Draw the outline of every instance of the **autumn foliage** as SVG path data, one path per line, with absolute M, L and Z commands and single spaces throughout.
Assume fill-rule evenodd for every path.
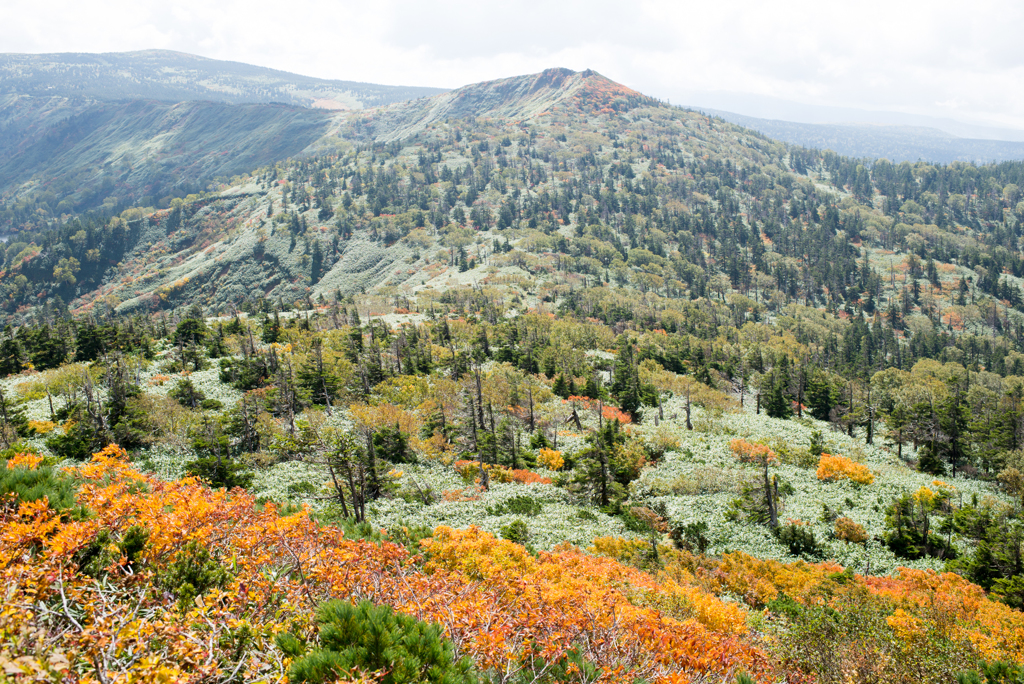
M 652 682 L 720 680 L 735 670 L 766 674 L 773 670 L 767 658 L 745 635 L 744 611 L 692 587 L 662 582 L 609 558 L 595 558 L 571 547 L 534 557 L 521 547 L 480 531 L 439 528 L 416 557 L 397 544 L 350 540 L 339 529 L 318 526 L 304 510 L 283 516 L 271 503 L 261 507 L 244 491 L 212 491 L 191 478 L 167 484 L 134 471 L 119 448 L 109 447 L 80 469 L 79 503 L 92 511 L 89 519 L 75 520 L 52 511 L 44 501 L 6 506 L 0 518 L 0 561 L 6 598 L 0 617 L 0 665 L 35 681 L 116 682 L 179 682 L 222 679 L 235 672 L 239 681 L 280 681 L 289 660 L 275 645 L 274 635 L 286 630 L 315 644 L 314 609 L 329 598 L 366 599 L 441 625 L 459 656 L 470 655 L 479 670 L 495 673 L 496 681 L 512 681 L 519 670 L 548 667 L 574 649 L 602 671 L 601 682 L 640 677 Z M 187 546 L 207 554 L 204 568 L 220 578 L 185 604 L 179 601 L 182 590 L 162 582 Z M 125 539 L 144 537 L 144 546 L 127 557 Z
M 733 454 L 741 461 L 747 463 L 773 463 L 778 460 L 773 450 L 765 444 L 757 443 L 752 443 L 742 439 L 734 439 L 730 441 L 730 448 Z
M 978 658 L 1014 660 L 1024 648 L 1024 617 L 957 575 L 904 569 L 896 578 L 862 578 L 832 563 L 780 563 L 731 552 L 716 560 L 661 546 L 658 575 L 640 570 L 635 563 L 650 556 L 650 541 L 597 540 L 592 555 L 570 546 L 536 554 L 478 529 L 438 528 L 418 546 L 350 539 L 339 529 L 318 525 L 305 510 L 285 512 L 268 503 L 260 506 L 244 491 L 211 490 L 193 479 L 167 483 L 138 473 L 114 445 L 68 476 L 79 480 L 77 502 L 89 515 L 55 512 L 46 501 L 4 503 L 0 509 L 0 570 L 6 594 L 0 614 L 0 665 L 12 681 L 127 682 L 282 681 L 292 659 L 275 638 L 287 631 L 313 648 L 319 643 L 315 609 L 329 599 L 368 601 L 440 626 L 456 657 L 469 656 L 478 671 L 495 682 L 540 681 L 571 654 L 597 669 L 599 682 L 727 682 L 743 671 L 759 682 L 813 681 L 813 641 L 798 631 L 860 610 L 879 617 L 872 634 L 840 634 L 839 642 L 828 641 L 828 662 L 852 668 L 870 648 L 881 654 L 867 661 L 882 681 L 926 681 L 911 654 L 915 644 L 953 644 L 948 668 Z M 751 609 L 775 611 L 782 601 L 791 617 L 750 630 Z M 39 467 L 38 457 L 24 454 L 8 461 L 12 469 Z
M 848 458 L 840 456 L 836 456 L 826 453 L 822 453 L 816 475 L 819 480 L 828 481 L 837 481 L 846 479 L 861 485 L 867 485 L 874 483 L 874 476 L 866 466 L 855 462 Z
M 543 447 L 538 449 L 537 458 L 537 462 L 539 466 L 555 471 L 560 470 L 564 464 L 564 460 L 561 451 Z

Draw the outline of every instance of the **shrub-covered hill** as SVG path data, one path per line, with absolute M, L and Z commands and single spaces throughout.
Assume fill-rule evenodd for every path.
M 538 313 L 478 312 L 471 320 L 444 315 L 391 326 L 407 314 L 376 316 L 365 326 L 357 310 L 375 301 L 370 295 L 343 306 L 207 322 L 194 310 L 178 321 L 137 319 L 126 325 L 83 320 L 23 329 L 0 347 L 6 369 L 39 364 L 0 382 L 3 440 L 61 459 L 78 460 L 112 442 L 129 448 L 143 468 L 171 481 L 191 472 L 219 485 L 244 487 L 265 499 L 310 505 L 323 519 L 351 518 L 391 529 L 408 525 L 476 527 L 544 550 L 568 542 L 587 549 L 598 538 L 673 539 L 676 546 L 715 555 L 739 549 L 762 558 L 833 560 L 867 575 L 889 575 L 901 566 L 959 572 L 1013 605 L 1024 604 L 1014 546 L 1020 521 L 1022 451 L 1014 445 L 1021 424 L 1020 379 L 922 358 L 908 371 L 889 369 L 849 381 L 807 358 L 815 347 L 796 342 L 788 331 L 761 324 L 719 328 L 717 338 L 676 332 L 614 329 L 594 320 L 562 319 Z
M 648 555 L 643 542 L 603 544 L 603 555 L 590 556 L 568 547 L 537 554 L 473 528 L 401 529 L 364 539 L 313 522 L 307 512 L 259 504 L 242 491 L 211 490 L 192 480 L 168 482 L 144 476 L 127 464 L 123 450 L 111 445 L 78 469 L 61 475 L 30 454 L 9 455 L 2 470 L 4 491 L 18 491 L 11 483 L 40 472 L 52 488 L 63 478 L 78 486 L 76 511 L 57 511 L 22 491 L 21 499 L 6 498 L 0 513 L 0 558 L 6 593 L 0 620 L 0 661 L 9 680 L 98 682 L 231 680 L 243 682 L 292 681 L 392 681 L 403 670 L 408 681 L 442 681 L 537 682 L 599 682 L 850 681 L 932 682 L 949 681 L 981 659 L 1016 658 L 1024 628 L 1020 613 L 985 597 L 982 591 L 955 575 L 908 570 L 891 579 L 867 579 L 830 564 L 781 564 L 734 552 L 714 560 L 663 547 L 658 572 L 644 572 L 629 563 Z M 415 619 L 392 620 L 379 611 L 314 610 L 330 598 L 388 606 Z
M 278 103 L 329 109 L 361 109 L 441 93 L 440 88 L 377 85 L 366 83 L 313 78 L 242 63 L 211 59 L 185 53 L 165 50 L 146 50 L 133 52 L 101 53 L 0 54 L 0 86 L 6 92 L 29 96 L 88 98 L 101 101 L 152 100 L 168 102 L 205 101 L 233 104 Z

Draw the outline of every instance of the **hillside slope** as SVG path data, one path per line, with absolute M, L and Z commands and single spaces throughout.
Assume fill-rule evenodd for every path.
M 243 173 L 253 168 L 299 154 L 327 130 L 329 113 L 283 105 L 231 105 L 209 102 L 167 103 L 137 100 L 123 103 L 84 102 L 70 99 L 8 96 L 0 104 L 0 113 L 5 125 L 0 138 L 0 177 L 4 180 L 2 192 L 13 199 L 31 192 L 36 203 L 55 203 L 51 208 L 56 215 L 76 213 L 101 206 L 120 207 L 136 202 L 151 207 L 167 195 L 180 196 L 203 190 L 209 180 Z
M 302 153 L 309 144 L 326 134 L 332 111 L 360 109 L 443 92 L 435 88 L 414 88 L 316 79 L 258 67 L 164 51 L 104 54 L 0 55 L 0 233 L 44 226 L 67 216 L 91 211 L 109 216 L 132 204 L 165 208 L 172 198 L 204 191 L 213 179 L 226 178 Z
M 261 169 L 220 198 L 212 197 L 179 211 L 154 214 L 117 233 L 130 239 L 112 246 L 111 259 L 92 260 L 75 255 L 83 269 L 75 281 L 52 288 L 66 301 L 94 301 L 102 279 L 104 296 L 115 294 L 119 303 L 150 306 L 159 293 L 175 292 L 175 301 L 196 297 L 205 305 L 240 304 L 244 298 L 261 296 L 253 284 L 262 282 L 262 295 L 290 301 L 300 297 L 360 292 L 386 282 L 442 285 L 434 273 L 424 270 L 432 261 L 426 247 L 441 237 L 434 231 L 418 246 L 398 239 L 417 226 L 447 227 L 452 221 L 485 231 L 510 225 L 500 214 L 514 169 L 531 168 L 522 201 L 535 203 L 555 190 L 569 155 L 601 153 L 603 165 L 618 153 L 616 140 L 635 124 L 656 135 L 677 135 L 688 128 L 708 127 L 706 117 L 670 108 L 595 73 L 553 69 L 539 74 L 472 85 L 430 98 L 363 112 L 333 115 L 326 134 L 313 145 L 331 152 L 329 156 Z M 729 128 L 722 132 L 706 129 L 716 144 L 743 155 L 768 143 Z M 19 268 L 33 283 L 45 282 L 63 251 L 49 249 Z M 548 233 L 555 229 L 554 219 L 567 226 L 573 221 L 569 205 L 543 219 Z M 684 135 L 687 159 L 703 153 L 708 143 L 701 137 Z M 461 182 L 439 180 L 444 168 L 464 174 Z M 86 240 L 94 248 L 104 249 L 109 231 Z M 435 159 L 429 171 L 420 162 L 428 148 Z M 768 158 L 759 152 L 750 160 L 762 165 Z M 145 234 L 152 241 L 136 244 L 133 240 Z M 642 173 L 648 162 L 629 167 Z M 119 262 L 116 276 L 106 269 Z
M 81 307 L 102 297 L 133 309 L 197 303 L 216 309 L 266 297 L 283 301 L 362 292 L 383 285 L 416 292 L 499 279 L 506 273 L 532 274 L 537 298 L 566 271 L 585 284 L 607 282 L 673 297 L 742 295 L 750 308 L 772 310 L 793 300 L 849 315 L 860 308 L 871 314 L 884 309 L 896 336 L 909 326 L 974 325 L 996 332 L 1011 330 L 1022 300 L 1023 265 L 1014 237 L 1024 206 L 1018 203 L 1024 175 L 1019 164 L 987 167 L 877 164 L 869 170 L 839 155 L 792 148 L 726 122 L 657 102 L 594 73 L 553 69 L 537 74 L 471 85 L 438 96 L 317 120 L 315 111 L 281 109 L 265 128 L 267 139 L 288 126 L 307 133 L 304 158 L 260 167 L 222 193 L 139 219 L 136 211 L 103 227 L 73 223 L 45 238 L 28 233 L 8 245 L 0 288 L 10 312 L 48 293 Z M 211 127 L 244 150 L 251 139 L 234 128 Z M 78 270 L 68 279 L 59 264 L 75 258 Z M 211 172 L 237 168 L 230 153 Z M 930 268 L 923 288 L 924 260 L 944 263 Z M 476 267 L 457 273 L 443 270 L 462 264 Z M 181 155 L 181 169 L 201 163 Z

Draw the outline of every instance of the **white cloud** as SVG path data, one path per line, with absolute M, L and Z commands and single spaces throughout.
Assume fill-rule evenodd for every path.
M 645 0 L 632 4 L 602 0 L 510 0 L 500 3 L 464 0 L 380 0 L 376 3 L 248 0 L 210 0 L 74 2 L 69 0 L 10 3 L 0 11 L 0 45 L 10 52 L 115 51 L 162 48 L 251 63 L 314 76 L 384 83 L 455 87 L 470 82 L 537 71 L 550 66 L 592 68 L 648 94 L 685 104 L 698 92 L 721 91 L 753 93 L 808 103 L 997 121 L 1024 128 L 1024 93 L 1018 86 L 1024 73 L 1024 52 L 1017 36 L 1024 17 L 1024 5 L 1007 0 L 987 0 L 970 5 L 941 0 L 926 4 L 894 0 L 866 0 L 860 3 L 828 3 L 812 0 L 754 3 L 739 0 L 691 1 Z

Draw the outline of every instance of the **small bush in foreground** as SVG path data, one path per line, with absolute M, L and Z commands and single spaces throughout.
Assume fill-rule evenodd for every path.
M 320 684 L 364 673 L 378 673 L 380 684 L 476 684 L 478 680 L 468 659 L 455 660 L 451 643 L 442 637 L 440 626 L 423 622 L 410 615 L 394 612 L 390 606 L 378 606 L 364 600 L 357 605 L 338 600 L 325 603 L 318 609 L 316 618 L 320 628 L 320 648 L 303 656 L 304 646 L 292 635 L 279 635 L 277 641 L 281 650 L 302 656 L 293 662 L 288 671 L 289 681 Z

